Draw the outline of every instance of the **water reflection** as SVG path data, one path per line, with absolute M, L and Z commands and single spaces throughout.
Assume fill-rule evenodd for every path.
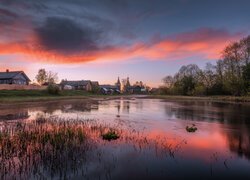
M 28 119 L 29 117 L 28 111 L 22 111 L 20 112 L 9 113 L 1 115 L 0 114 L 0 119 L 3 120 L 15 120 L 24 119 Z
M 25 144 L 26 149 L 22 153 L 26 159 L 30 156 L 37 160 L 27 166 L 22 176 L 36 178 L 41 175 L 46 177 L 83 179 L 82 177 L 93 179 L 136 179 L 140 178 L 149 179 L 163 179 L 167 178 L 196 177 L 206 178 L 217 177 L 249 177 L 250 160 L 250 118 L 249 105 L 186 101 L 168 101 L 152 99 L 123 99 L 97 101 L 71 101 L 48 103 L 7 108 L 1 107 L 0 112 L 0 132 L 16 137 L 20 134 L 20 127 L 29 137 L 31 132 L 36 132 L 42 140 L 45 134 L 54 133 L 49 136 L 56 137 L 59 133 L 65 134 L 67 130 L 61 132 L 65 127 L 64 122 L 76 132 L 80 129 L 84 134 L 85 140 L 81 142 L 77 140 L 75 144 L 70 144 L 73 150 L 67 147 L 67 143 L 59 146 L 82 158 L 81 165 L 73 165 L 71 159 L 67 159 L 72 155 L 66 151 L 63 157 L 54 156 L 59 159 L 54 161 L 57 165 L 49 166 L 53 158 L 51 154 L 55 153 L 53 143 L 48 142 L 45 148 L 39 139 L 35 139 L 36 143 L 29 141 Z M 6 152 L 1 154 L 0 159 L 2 165 L 1 174 L 7 172 L 8 167 L 13 170 L 13 162 L 17 161 L 13 155 L 21 153 L 14 150 L 10 152 L 14 154 L 9 154 L 12 165 L 7 162 L 6 154 L 9 150 L 3 151 L 8 146 L 1 140 L 0 147 L 0 152 Z M 105 142 L 100 135 L 110 129 L 116 130 L 120 136 L 118 140 L 110 142 Z M 198 129 L 195 133 L 186 133 L 185 126 L 195 123 Z M 20 149 L 22 143 L 19 138 L 17 146 L 12 138 L 8 140 L 15 149 Z M 65 161 L 70 161 L 66 169 L 61 172 L 58 165 Z M 36 155 L 37 152 L 41 152 L 37 146 L 47 149 L 45 155 Z M 13 177 L 21 170 L 17 169 L 6 177 Z M 50 161 L 43 161 L 43 157 L 50 159 Z M 77 154 L 80 149 L 82 154 Z M 37 174 L 39 168 L 40 175 Z
M 235 104 L 231 104 L 211 102 L 206 102 L 182 101 L 183 102 L 167 103 L 166 102 L 165 107 L 166 115 L 172 117 L 184 120 L 204 121 L 213 121 L 238 124 L 236 123 L 246 122 L 250 123 L 250 110 L 249 112 L 250 105 Z

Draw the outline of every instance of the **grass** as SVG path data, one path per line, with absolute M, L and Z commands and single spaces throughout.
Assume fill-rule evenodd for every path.
M 0 90 L 0 98 L 7 97 L 38 97 L 36 96 L 43 97 L 60 96 L 83 96 L 92 95 L 92 94 L 81 90 L 63 91 L 61 91 L 59 95 L 53 95 L 49 94 L 47 90 Z
M 128 95 L 109 95 L 95 94 L 88 92 L 80 90 L 67 90 L 61 91 L 59 95 L 52 95 L 47 92 L 47 90 L 0 90 L 0 103 L 13 102 L 30 102 L 58 100 L 75 99 L 96 98 L 108 98 L 110 97 L 115 98 L 113 97 L 130 96 Z M 143 96 L 143 98 L 154 98 L 158 99 L 175 100 L 175 101 L 180 100 L 188 100 L 201 101 L 222 102 L 250 102 L 250 96 L 196 96 L 185 96 L 165 95 L 145 95 L 147 96 Z M 136 95 L 131 95 L 134 96 Z
M 40 174 L 41 169 L 37 167 L 43 167 L 43 171 L 49 173 L 53 178 L 53 174 L 60 174 L 67 173 L 68 170 L 75 169 L 85 162 L 86 152 L 91 148 L 89 142 L 87 144 L 84 126 L 81 124 L 77 124 L 68 122 L 58 123 L 51 121 L 46 121 L 43 123 L 34 122 L 33 124 L 28 124 L 21 122 L 17 123 L 16 126 L 6 126 L 0 133 L 0 157 L 1 161 L 0 172 L 0 179 L 16 179 L 17 176 L 21 179 L 30 179 L 27 175 L 33 173 L 37 175 Z
M 99 96 L 101 97 L 103 95 L 97 95 L 87 92 L 81 90 L 65 91 L 61 91 L 59 95 L 52 95 L 47 92 L 47 90 L 0 90 L 0 103 L 3 102 L 25 102 L 40 101 L 44 101 L 66 99 L 79 99 L 88 98 L 94 96 Z
M 149 95 L 148 98 L 156 98 L 170 100 L 186 100 L 203 101 L 220 102 L 250 102 L 250 96 L 222 96 L 224 95 L 218 96 L 193 96 L 169 95 Z
M 168 156 L 173 159 L 181 147 L 182 142 L 175 145 L 167 142 L 165 137 L 158 137 L 157 140 L 149 138 L 144 133 L 140 133 L 134 130 L 124 130 L 121 126 L 117 127 L 104 125 L 98 120 L 84 119 L 76 119 L 52 117 L 41 117 L 28 121 L 19 121 L 15 123 L 9 122 L 4 123 L 4 128 L 0 129 L 0 179 L 74 179 L 74 176 L 78 177 L 81 176 L 85 179 L 92 179 L 90 178 L 85 178 L 89 172 L 88 167 L 89 163 L 96 162 L 92 160 L 97 160 L 99 165 L 107 167 L 107 164 L 117 163 L 116 158 L 105 159 L 110 156 L 115 157 L 116 147 L 111 146 L 103 140 L 109 141 L 118 139 L 118 143 L 125 144 L 129 147 L 133 147 L 133 151 L 139 155 L 144 154 L 142 152 L 154 152 L 161 153 L 162 157 Z M 107 152 L 102 150 L 107 147 L 112 149 Z M 105 170 L 106 174 L 110 170 Z M 89 173 L 92 174 L 91 168 Z M 148 151 L 148 149 L 153 151 Z

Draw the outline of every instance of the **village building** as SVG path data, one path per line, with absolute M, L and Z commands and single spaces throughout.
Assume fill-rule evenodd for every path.
M 104 94 L 120 94 L 121 92 L 121 86 L 122 88 L 121 83 L 119 77 L 118 78 L 118 79 L 116 83 L 114 84 L 116 85 L 111 85 L 107 84 L 98 86 L 100 87 L 100 89 L 101 93 Z
M 99 82 L 97 81 L 91 81 L 92 87 L 99 87 Z
M 91 82 L 90 80 L 86 80 L 74 81 L 62 80 L 60 84 L 61 89 L 64 90 L 79 90 L 92 91 L 93 87 Z M 97 84 L 99 83 L 94 83 Z
M 22 71 L 9 71 L 8 69 L 4 72 L 0 72 L 0 84 L 10 84 L 23 85 L 27 85 L 29 84 L 30 80 L 26 74 Z

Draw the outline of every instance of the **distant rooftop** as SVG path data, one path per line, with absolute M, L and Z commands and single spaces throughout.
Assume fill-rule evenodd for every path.
M 31 81 L 30 80 L 27 76 L 23 71 L 11 71 L 7 70 L 4 72 L 0 72 L 0 79 L 12 79 L 19 74 L 22 73 L 27 79 L 27 80 Z
M 70 81 L 64 80 L 59 84 L 63 85 L 78 86 L 84 86 L 91 82 L 90 80 L 86 80 L 74 81 Z

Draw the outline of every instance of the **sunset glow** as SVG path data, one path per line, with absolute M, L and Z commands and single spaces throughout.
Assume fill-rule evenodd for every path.
M 104 83 L 113 83 L 118 76 L 130 76 L 134 81 L 140 79 L 153 86 L 160 86 L 162 77 L 168 69 L 172 75 L 182 64 L 195 63 L 202 65 L 209 61 L 213 62 L 221 57 L 221 52 L 226 44 L 242 37 L 248 33 L 249 25 L 247 20 L 243 18 L 241 14 L 237 14 L 237 19 L 242 19 L 233 26 L 229 23 L 235 20 L 228 17 L 228 9 L 232 8 L 230 4 L 219 12 L 215 11 L 213 17 L 206 14 L 214 6 L 220 8 L 222 4 L 182 1 L 168 2 L 157 0 L 152 7 L 149 2 L 137 3 L 132 1 L 120 2 L 114 2 L 108 1 L 103 4 L 96 1 L 86 2 L 62 2 L 59 9 L 58 1 L 43 1 L 39 2 L 21 1 L 10 3 L 4 0 L 0 6 L 0 26 L 0 70 L 3 71 L 8 68 L 12 70 L 22 70 L 25 66 L 28 74 L 33 80 L 39 68 L 46 68 L 57 71 L 60 79 L 72 79 L 79 77 L 78 79 L 100 79 Z M 101 64 L 114 68 L 115 72 L 107 72 L 103 69 L 99 70 Z M 151 67 L 159 71 L 146 79 L 146 74 L 151 73 Z M 195 14 L 191 13 L 194 4 L 200 7 Z M 141 69 L 144 69 L 137 78 L 135 74 L 135 69 Z M 82 71 L 75 69 L 73 75 L 70 70 L 76 66 Z M 223 18 L 223 23 L 216 15 L 218 14 Z M 168 12 L 168 7 L 172 7 L 172 13 Z M 123 15 L 129 11 L 129 18 Z M 106 74 L 105 81 L 101 78 Z M 175 20 L 175 24 L 168 23 Z M 85 72 L 92 70 L 91 74 Z M 182 11 L 185 6 L 186 12 Z

